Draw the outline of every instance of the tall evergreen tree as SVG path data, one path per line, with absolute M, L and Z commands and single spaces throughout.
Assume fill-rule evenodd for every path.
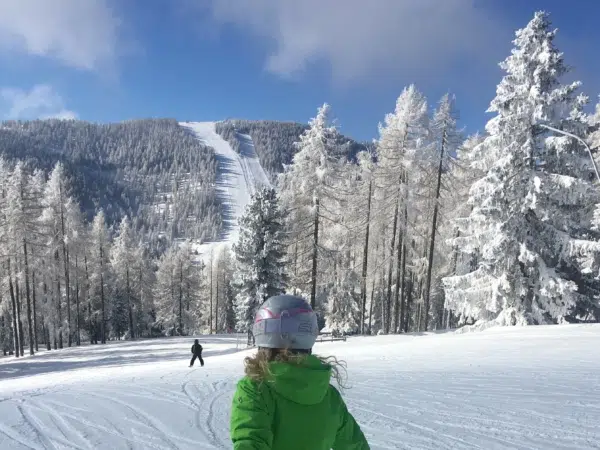
M 102 344 L 106 343 L 108 336 L 108 312 L 110 307 L 108 293 L 108 287 L 110 243 L 108 231 L 103 210 L 100 210 L 95 217 L 91 227 L 90 238 L 91 242 L 90 263 L 90 275 L 93 304 L 93 313 L 96 319 L 95 322 L 100 322 L 100 340 Z
M 193 263 L 191 249 L 186 245 L 181 247 L 171 247 L 165 255 L 160 260 L 156 276 L 155 296 L 156 312 L 156 321 L 163 329 L 167 335 L 187 335 L 194 330 L 194 322 L 195 312 L 198 308 L 199 288 L 199 278 L 198 268 Z
M 123 309 L 126 315 L 125 321 L 129 330 L 129 336 L 131 339 L 135 338 L 134 317 L 134 305 L 132 289 L 133 281 L 132 277 L 136 256 L 131 227 L 130 222 L 128 217 L 124 217 L 120 223 L 118 236 L 114 239 L 111 256 L 111 265 L 114 275 L 114 288 L 117 294 L 123 301 Z
M 237 326 L 240 331 L 248 331 L 250 340 L 251 328 L 256 310 L 269 297 L 284 293 L 287 287 L 288 279 L 285 269 L 284 226 L 284 214 L 280 208 L 275 190 L 271 188 L 262 188 L 255 193 L 240 220 L 240 233 L 238 242 L 233 246 L 236 261 L 235 284 L 238 291 L 235 307 L 236 311 Z
M 32 266 L 32 253 L 35 247 L 39 247 L 43 240 L 41 239 L 42 233 L 40 228 L 39 217 L 41 213 L 41 193 L 36 187 L 35 178 L 28 175 L 21 163 L 17 163 L 10 177 L 7 192 L 7 208 L 6 212 L 8 231 L 10 237 L 9 256 L 12 260 L 14 272 L 19 274 L 18 278 L 15 278 L 14 283 L 20 285 L 25 292 L 27 323 L 28 339 L 30 354 L 34 354 L 35 341 L 34 336 L 34 310 L 32 300 L 31 270 Z M 20 330 L 20 339 L 24 338 Z M 17 298 L 18 303 L 22 300 Z
M 498 86 L 496 95 L 489 110 L 497 115 L 485 126 L 489 135 L 481 145 L 493 154 L 494 163 L 485 176 L 472 187 L 470 201 L 474 207 L 468 219 L 467 235 L 460 240 L 468 247 L 478 247 L 481 253 L 478 268 L 467 274 L 446 278 L 444 282 L 448 305 L 459 315 L 480 320 L 494 320 L 502 324 L 546 323 L 595 316 L 598 306 L 598 286 L 589 273 L 598 271 L 598 235 L 590 229 L 591 210 L 588 205 L 598 203 L 598 192 L 590 182 L 590 165 L 583 147 L 574 139 L 548 131 L 542 124 L 579 135 L 586 130 L 585 116 L 582 111 L 586 98 L 575 95 L 580 83 L 560 84 L 560 77 L 567 72 L 562 55 L 554 46 L 554 34 L 547 13 L 537 12 L 529 24 L 517 32 L 512 53 L 501 65 L 507 74 Z
M 289 214 L 288 226 L 296 259 L 298 254 L 305 255 L 300 266 L 309 265 L 308 272 L 303 271 L 294 275 L 293 283 L 309 290 L 311 307 L 316 308 L 318 268 L 321 247 L 322 223 L 328 209 L 327 201 L 332 198 L 335 175 L 343 152 L 340 146 L 340 136 L 336 127 L 329 123 L 330 106 L 325 104 L 318 109 L 317 116 L 309 122 L 309 127 L 301 136 L 291 165 L 285 167 L 284 173 L 280 175 L 279 184 L 282 195 L 282 202 Z
M 454 99 L 446 94 L 441 100 L 438 108 L 435 112 L 431 124 L 432 150 L 438 161 L 435 161 L 437 166 L 435 186 L 432 198 L 433 208 L 427 253 L 428 257 L 427 266 L 427 272 L 424 291 L 424 302 L 423 325 L 426 332 L 429 327 L 433 268 L 435 259 L 436 240 L 440 227 L 439 218 L 442 205 L 442 183 L 443 175 L 449 172 L 452 159 L 461 141 L 461 137 L 456 127 L 457 121 L 454 106 Z
M 374 239 L 382 239 L 382 250 L 387 253 L 384 258 L 386 265 L 384 284 L 378 292 L 377 298 L 381 299 L 384 303 L 381 308 L 381 325 L 385 333 L 391 331 L 393 306 L 398 313 L 398 323 L 404 309 L 407 287 L 406 278 L 417 275 L 414 269 L 411 274 L 407 274 L 407 267 L 417 268 L 423 265 L 425 241 L 422 237 L 427 235 L 427 219 L 428 178 L 431 172 L 432 155 L 429 146 L 430 122 L 427 112 L 428 106 L 426 97 L 412 84 L 404 89 L 397 99 L 394 112 L 387 114 L 384 121 L 379 127 L 379 139 L 377 143 L 377 155 L 378 163 L 375 173 L 375 184 L 373 224 Z M 394 284 L 394 264 L 396 264 L 396 279 Z M 406 265 L 407 257 L 412 262 Z M 391 286 L 395 286 L 393 294 Z

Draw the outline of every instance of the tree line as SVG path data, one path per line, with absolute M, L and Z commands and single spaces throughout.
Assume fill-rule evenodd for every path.
M 0 158 L 0 253 L 2 257 L 0 268 L 0 345 L 4 355 L 23 356 L 27 350 L 32 355 L 42 347 L 48 350 L 80 345 L 84 342 L 103 344 L 111 340 L 233 330 L 233 297 L 229 285 L 231 265 L 227 251 L 212 260 L 210 273 L 187 242 L 176 241 L 168 250 L 157 257 L 149 244 L 148 236 L 133 227 L 128 215 L 115 225 L 108 225 L 103 209 L 99 209 L 90 222 L 86 220 L 79 204 L 74 200 L 72 186 L 62 164 L 58 163 L 48 175 L 21 162 L 12 165 Z
M 91 221 L 99 209 L 103 209 L 107 223 L 111 225 L 118 224 L 125 215 L 131 218 L 134 228 L 146 235 L 156 256 L 164 252 L 174 239 L 186 237 L 202 241 L 212 240 L 218 238 L 222 226 L 221 207 L 214 188 L 217 166 L 213 150 L 203 144 L 188 130 L 180 126 L 177 121 L 169 119 L 146 119 L 107 124 L 90 123 L 85 121 L 52 119 L 28 121 L 4 121 L 0 130 L 0 146 L 2 155 L 9 162 L 21 161 L 29 167 L 49 172 L 57 162 L 61 162 L 73 188 L 73 197 L 80 205 L 86 219 Z
M 457 126 L 456 98 L 445 94 L 432 111 L 424 95 L 413 85 L 406 87 L 397 100 L 395 110 L 384 117 L 374 148 L 357 154 L 357 162 L 348 161 L 339 140 L 339 132 L 330 119 L 330 107 L 325 103 L 301 136 L 292 159 L 277 180 L 278 201 L 285 217 L 281 238 L 285 251 L 281 259 L 286 270 L 285 291 L 305 296 L 317 310 L 322 321 L 331 331 L 374 334 L 420 331 L 474 324 L 478 326 L 600 321 L 600 247 L 598 174 L 593 165 L 599 143 L 600 105 L 591 116 L 584 111 L 589 99 L 579 92 L 580 82 L 562 83 L 568 69 L 554 43 L 555 34 L 547 14 L 538 12 L 526 27 L 516 32 L 512 54 L 499 66 L 506 72 L 488 109 L 496 115 L 488 122 L 484 133 L 466 137 Z M 246 290 L 254 309 L 264 298 L 267 288 Z M 258 226 L 256 237 L 267 232 Z

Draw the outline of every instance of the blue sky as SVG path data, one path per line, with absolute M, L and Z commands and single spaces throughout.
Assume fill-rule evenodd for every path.
M 600 14 L 600 3 L 587 0 L 302 0 L 3 0 L 0 5 L 0 114 L 1 118 L 70 117 L 103 122 L 148 117 L 172 117 L 181 120 L 220 120 L 228 117 L 306 122 L 323 102 L 329 102 L 342 132 L 358 139 L 369 140 L 377 136 L 377 125 L 392 108 L 404 85 L 413 83 L 428 96 L 432 108 L 445 91 L 455 93 L 462 123 L 469 132 L 482 129 L 487 119 L 486 110 L 502 74 L 496 65 L 509 54 L 515 29 L 525 26 L 537 9 L 548 10 L 559 32 L 557 43 L 574 71 L 571 76 L 584 82 L 583 90 L 595 104 L 600 92 L 600 61 L 597 55 L 600 33 L 594 19 Z

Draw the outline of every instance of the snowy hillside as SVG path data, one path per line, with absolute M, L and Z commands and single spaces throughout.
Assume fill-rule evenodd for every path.
M 217 162 L 217 195 L 221 200 L 224 209 L 222 213 L 224 221 L 223 232 L 219 241 L 196 246 L 199 253 L 205 258 L 209 258 L 212 249 L 216 255 L 220 246 L 233 244 L 238 238 L 238 219 L 242 214 L 252 195 L 259 186 L 270 186 L 268 178 L 260 163 L 250 136 L 238 133 L 239 153 L 233 150 L 230 144 L 215 132 L 215 122 L 183 122 L 179 124 L 191 130 L 202 143 L 213 148 Z
M 600 449 L 600 353 L 598 349 L 600 325 L 490 329 L 482 333 L 390 336 L 350 339 L 346 342 L 317 344 L 316 351 L 323 355 L 334 354 L 347 362 L 350 387 L 344 394 L 351 411 L 358 419 L 374 449 Z M 243 359 L 250 351 L 236 351 L 237 336 L 208 336 L 201 339 L 206 355 L 206 367 L 187 368 L 191 339 L 181 338 L 113 343 L 103 346 L 73 348 L 16 360 L 0 358 L 0 449 L 222 449 L 231 448 L 228 438 L 229 409 L 235 384 L 242 372 Z

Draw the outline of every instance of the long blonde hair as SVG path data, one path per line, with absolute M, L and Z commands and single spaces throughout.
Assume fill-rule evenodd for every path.
M 285 349 L 281 349 L 259 348 L 253 356 L 246 357 L 244 361 L 245 371 L 246 376 L 253 380 L 258 382 L 269 381 L 273 375 L 270 369 L 269 363 L 274 361 L 297 365 L 303 365 L 308 355 L 307 353 L 298 353 Z M 331 368 L 333 378 L 341 389 L 346 389 L 346 363 L 333 356 L 325 357 L 314 355 L 317 358 L 325 365 Z

